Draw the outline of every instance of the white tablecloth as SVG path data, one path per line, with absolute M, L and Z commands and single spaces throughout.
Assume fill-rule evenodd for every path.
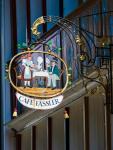
M 36 77 L 47 77 L 48 78 L 49 77 L 49 73 L 46 71 L 34 71 L 33 74 L 33 78 Z

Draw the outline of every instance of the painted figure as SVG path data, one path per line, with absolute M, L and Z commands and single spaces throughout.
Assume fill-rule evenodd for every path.
M 48 81 L 47 86 L 49 89 L 52 85 L 52 90 L 56 89 L 56 84 L 57 80 L 60 80 L 59 75 L 60 77 L 60 72 L 57 65 L 56 66 L 56 61 L 54 60 L 51 61 L 51 66 L 50 66 L 47 68 L 49 73 Z
M 43 70 L 43 59 L 40 55 L 37 59 L 37 68 L 39 71 Z
M 43 71 L 43 60 L 44 62 L 43 57 L 39 56 L 38 56 L 37 59 L 37 70 L 39 71 Z M 38 77 L 37 82 L 38 80 L 38 86 L 40 87 L 44 87 L 44 84 L 43 77 Z
M 32 69 L 34 66 L 33 62 L 32 61 L 32 56 L 29 52 L 29 55 L 28 53 L 26 58 L 22 60 L 22 65 L 24 66 L 23 75 L 22 74 L 24 82 L 24 87 L 28 87 L 26 86 L 31 87 L 32 73 Z

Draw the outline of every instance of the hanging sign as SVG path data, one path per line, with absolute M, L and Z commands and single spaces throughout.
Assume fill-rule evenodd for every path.
M 10 62 L 9 67 L 9 78 L 10 82 L 17 92 L 16 95 L 19 102 L 23 105 L 30 108 L 39 109 L 50 109 L 55 107 L 59 105 L 62 101 L 63 97 L 62 95 L 66 88 L 68 83 L 68 74 L 67 67 L 63 59 L 61 58 L 56 54 L 49 51 L 49 52 L 31 50 L 30 51 L 22 52 L 14 56 Z M 62 84 L 62 79 L 63 75 L 65 78 L 65 80 Z M 62 68 L 61 70 L 61 66 L 63 66 Z
M 51 47 L 47 42 L 44 42 L 45 45 L 49 47 L 46 51 L 46 47 L 45 49 L 37 50 L 28 48 L 27 51 L 26 51 L 19 53 L 12 58 L 9 64 L 9 79 L 11 84 L 16 91 L 16 96 L 19 102 L 23 105 L 30 108 L 39 109 L 50 109 L 55 107 L 59 105 L 62 101 L 63 97 L 62 95 L 66 88 L 68 84 L 68 71 L 67 66 L 64 60 L 60 57 L 61 55 L 57 49 L 56 45 L 55 43 L 51 43 Z M 48 22 L 51 22 L 51 17 L 50 17 L 46 20 L 45 21 L 45 17 L 42 16 L 35 21 L 31 29 L 33 34 L 37 36 L 41 33 L 37 31 L 39 30 L 36 28 L 41 24 Z M 39 43 L 43 45 L 43 41 L 42 43 Z

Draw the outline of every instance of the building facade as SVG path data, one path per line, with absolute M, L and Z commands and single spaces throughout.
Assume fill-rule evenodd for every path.
M 99 84 L 90 81 L 86 89 L 83 84 L 83 81 L 78 72 L 78 67 L 84 74 L 88 74 L 91 78 L 97 74 L 92 67 L 88 68 L 80 68 L 76 64 L 75 58 L 80 54 L 81 45 L 73 48 L 72 44 L 62 27 L 47 23 L 39 27 L 39 31 L 43 34 L 39 38 L 43 40 L 44 39 L 46 43 L 50 42 L 54 45 L 62 49 L 61 54 L 71 72 L 71 79 L 68 87 L 64 94 L 64 100 L 59 106 L 51 110 L 34 110 L 26 108 L 19 103 L 16 104 L 15 91 L 5 77 L 7 75 L 5 70 L 11 58 L 15 55 L 20 52 L 22 48 L 26 48 L 35 39 L 31 32 L 31 26 L 36 19 L 41 16 L 56 16 L 65 17 L 75 23 L 80 28 L 74 33 L 75 26 L 70 26 L 70 29 L 75 35 L 79 33 L 83 37 L 88 40 L 86 49 L 90 46 L 92 58 L 93 56 L 94 44 L 98 45 L 97 39 L 101 37 L 109 37 L 112 44 L 113 42 L 113 7 L 110 0 L 96 0 L 88 1 L 76 0 L 78 1 L 70 0 L 62 1 L 54 0 L 6 0 L 0 2 L 1 12 L 0 24 L 1 28 L 1 40 L 0 44 L 1 48 L 0 54 L 1 60 L 0 66 L 2 72 L 0 80 L 1 82 L 1 138 L 2 136 L 1 145 L 2 150 L 75 150 L 73 149 L 81 150 L 113 150 L 113 144 L 112 140 L 113 136 L 112 108 L 112 106 L 107 99 L 105 90 L 101 87 L 95 92 L 95 87 Z M 101 61 L 99 56 L 94 63 L 96 67 L 101 65 Z M 40 51 L 45 51 L 46 47 L 43 45 L 35 45 L 42 50 Z M 16 105 L 18 115 L 15 119 L 13 113 Z M 62 77 L 62 81 L 63 83 L 66 77 Z M 84 29 L 82 34 L 81 29 Z M 111 51 L 113 48 L 111 44 Z M 106 53 L 105 48 L 104 49 L 104 53 Z M 90 40 L 93 39 L 94 43 Z

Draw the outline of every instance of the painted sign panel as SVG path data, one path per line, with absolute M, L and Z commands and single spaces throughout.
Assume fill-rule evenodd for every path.
M 19 92 L 24 95 L 40 98 L 49 98 L 57 96 L 63 93 L 67 86 L 68 80 L 67 66 L 66 65 L 64 61 L 58 56 L 53 53 L 46 52 L 40 51 L 32 51 L 34 50 L 20 53 L 13 57 L 10 63 L 9 68 L 9 76 L 10 82 L 15 89 Z M 64 75 L 65 79 L 64 83 L 62 83 L 62 78 Z M 62 69 L 61 67 L 62 65 Z

